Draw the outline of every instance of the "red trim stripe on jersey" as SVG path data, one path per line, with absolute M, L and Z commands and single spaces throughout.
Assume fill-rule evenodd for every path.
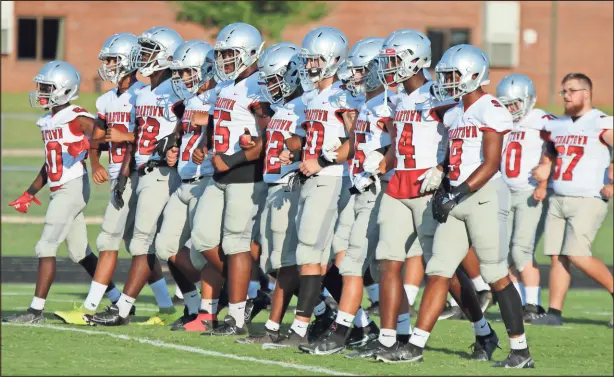
M 394 120 L 392 119 L 394 118 L 386 117 L 382 117 L 384 118 L 380 118 L 376 123 L 376 126 L 383 131 L 387 133 L 388 133 L 388 131 L 386 127 L 386 122 Z
M 342 117 L 342 114 L 348 112 L 353 112 L 357 113 L 357 111 L 353 109 L 339 109 L 334 112 L 335 117 L 342 123 L 344 124 L 344 121 Z
M 106 119 L 104 114 L 99 113 L 97 114 L 98 118 L 99 118 L 103 120 L 104 120 Z
M 499 132 L 492 128 L 488 127 L 482 127 L 478 129 L 482 132 L 493 132 L 498 133 L 504 135 L 510 132 L 510 130 L 506 130 L 501 132 Z
M 603 129 L 600 133 L 599 135 L 599 139 L 602 144 L 607 147 L 609 147 L 605 141 L 603 137 L 604 134 L 607 130 L 608 132 L 608 129 Z

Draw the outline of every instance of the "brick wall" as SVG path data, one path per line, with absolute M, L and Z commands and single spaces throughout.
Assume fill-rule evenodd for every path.
M 162 25 L 174 28 L 186 39 L 202 38 L 211 43 L 215 40 L 215 30 L 206 30 L 198 25 L 175 22 L 175 4 L 165 2 L 77 2 L 15 1 L 15 16 L 29 16 L 44 15 L 65 17 L 65 59 L 81 70 L 83 79 L 82 92 L 92 92 L 99 64 L 97 57 L 99 49 L 106 38 L 113 33 L 123 31 L 138 34 L 153 26 Z M 409 27 L 423 31 L 430 27 L 456 27 L 471 28 L 472 43 L 478 46 L 482 43 L 482 1 L 429 2 L 379 2 L 328 2 L 330 13 L 318 22 L 288 26 L 283 33 L 284 40 L 300 44 L 305 34 L 313 27 L 327 25 L 338 27 L 345 32 L 351 43 L 368 36 L 385 36 L 397 29 Z M 613 2 L 559 1 L 558 5 L 557 52 L 555 68 L 555 91 L 563 75 L 572 71 L 582 71 L 594 80 L 594 103 L 612 107 L 613 67 Z M 538 94 L 538 103 L 547 103 L 550 90 L 552 2 L 521 2 L 521 30 L 534 29 L 538 35 L 536 44 L 526 45 L 521 41 L 519 66 L 513 71 L 529 75 L 535 83 Z M 2 91 L 21 92 L 31 90 L 31 80 L 42 64 L 38 62 L 17 61 L 14 55 L 2 56 Z M 489 89 L 493 93 L 498 81 L 512 71 L 504 69 L 492 69 Z

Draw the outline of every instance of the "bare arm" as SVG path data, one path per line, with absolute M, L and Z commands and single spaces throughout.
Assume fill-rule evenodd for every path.
M 27 190 L 28 194 L 32 195 L 36 195 L 47 183 L 48 177 L 47 179 L 46 164 L 43 164 L 38 174 L 30 186 Z
M 246 150 L 245 151 L 246 161 L 254 161 L 262 157 L 264 151 L 263 148 L 263 143 L 266 128 L 270 121 L 273 112 L 271 108 L 269 103 L 264 102 L 258 103 L 252 107 L 252 112 L 256 120 L 259 136 L 255 141 L 255 145 Z

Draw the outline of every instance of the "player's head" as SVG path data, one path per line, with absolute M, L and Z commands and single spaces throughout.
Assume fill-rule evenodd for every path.
M 536 94 L 533 82 L 528 76 L 521 74 L 511 74 L 504 77 L 497 87 L 496 92 L 498 98 L 504 106 L 506 106 L 512 115 L 514 122 L 521 120 L 524 117 L 533 109 L 536 101 Z
M 265 98 L 271 103 L 278 103 L 283 101 L 295 93 L 299 86 L 300 82 L 298 71 L 298 55 L 300 48 L 296 45 L 291 43 L 283 42 L 274 45 L 270 47 L 263 53 L 258 62 L 259 76 L 264 83 L 262 91 Z
M 110 81 L 115 84 L 119 82 L 121 78 L 131 74 L 136 71 L 136 67 L 133 66 L 131 56 L 132 51 L 138 44 L 138 39 L 134 34 L 128 33 L 117 33 L 108 38 L 104 43 L 98 57 L 101 62 L 101 66 L 98 70 L 99 77 L 105 81 Z
M 132 53 L 133 64 L 143 76 L 148 77 L 153 73 L 157 71 L 168 69 L 170 65 L 175 50 L 184 42 L 181 36 L 177 32 L 170 28 L 166 27 L 155 27 L 146 31 L 138 37 L 138 45 Z
M 191 40 L 184 43 L 177 48 L 174 53 L 170 68 L 173 73 L 171 84 L 174 92 L 179 98 L 186 99 L 197 93 L 200 87 L 206 82 L 213 78 L 213 68 L 214 64 L 213 57 L 213 49 L 211 45 L 204 41 L 200 40 Z
M 378 75 L 381 82 L 385 85 L 392 85 L 399 84 L 415 75 L 423 68 L 430 67 L 431 63 L 431 42 L 423 33 L 410 29 L 402 29 L 394 32 L 385 39 L 380 53 L 378 57 Z
M 592 107 L 592 82 L 590 78 L 584 74 L 580 73 L 568 73 L 563 79 L 561 83 L 561 89 L 560 94 L 563 98 L 564 102 L 565 114 L 570 115 L 575 114 L 581 111 Z
M 355 96 L 367 92 L 371 92 L 381 87 L 381 83 L 378 78 L 377 57 L 380 50 L 384 42 L 384 38 L 373 37 L 369 37 L 359 41 L 353 46 L 348 55 L 347 62 L 347 67 L 351 74 L 347 84 L 348 90 Z
M 238 22 L 226 26 L 218 34 L 214 48 L 217 74 L 221 80 L 234 80 L 245 70 L 257 62 L 262 53 L 264 43 L 260 32 L 253 26 L 246 23 Z
M 435 67 L 436 77 L 436 87 L 434 91 L 436 96 L 441 100 L 448 99 L 453 99 L 457 100 L 470 93 L 489 83 L 489 58 L 482 50 L 474 46 L 466 44 L 460 44 L 452 47 L 445 52 L 440 61 Z
M 300 55 L 301 62 L 299 71 L 302 85 L 305 90 L 313 89 L 314 85 L 326 78 L 333 77 L 337 72 L 340 65 L 346 60 L 348 53 L 348 39 L 340 30 L 330 27 L 319 27 L 310 31 L 303 40 Z
M 73 100 L 78 98 L 80 83 L 80 73 L 70 64 L 63 61 L 51 61 L 43 66 L 33 80 L 36 85 L 36 90 L 29 93 L 30 103 L 31 107 L 42 108 L 48 110 L 54 107 L 66 104 Z

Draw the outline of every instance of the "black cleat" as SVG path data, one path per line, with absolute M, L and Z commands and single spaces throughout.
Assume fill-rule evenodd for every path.
M 206 331 L 200 334 L 202 335 L 217 336 L 235 336 L 248 335 L 247 325 L 245 324 L 241 327 L 236 326 L 236 321 L 231 315 L 226 315 L 223 324 L 215 328 L 210 331 Z
M 351 359 L 366 358 L 373 358 L 378 354 L 382 352 L 391 352 L 397 350 L 401 345 L 398 341 L 394 343 L 392 347 L 387 347 L 380 343 L 378 339 L 368 342 L 363 348 L 347 354 L 344 356 Z
M 188 307 L 184 307 L 184 312 L 183 316 L 179 318 L 170 325 L 171 329 L 171 331 L 185 331 L 184 325 L 191 322 L 197 318 L 197 314 L 189 314 L 187 308 Z
M 252 299 L 248 299 L 246 303 L 245 312 L 245 323 L 248 324 L 263 310 L 265 310 L 271 303 L 271 298 L 267 294 L 260 290 L 259 290 L 256 297 Z
M 470 359 L 478 361 L 489 361 L 492 359 L 492 355 L 497 348 L 499 348 L 499 340 L 495 332 L 491 329 L 491 334 L 484 336 L 476 336 L 476 340 L 474 344 L 470 346 L 473 350 Z
M 375 302 L 371 302 L 371 305 L 365 310 L 369 316 L 379 316 L 380 314 L 379 302 L 377 301 Z
M 395 350 L 383 352 L 378 353 L 375 357 L 376 361 L 380 361 L 388 363 L 413 362 L 423 362 L 423 349 L 412 344 L 408 344 Z
M 240 344 L 256 344 L 275 343 L 280 337 L 279 331 L 273 331 L 265 328 L 265 333 L 263 334 L 241 338 L 237 339 L 236 342 Z
M 286 334 L 280 334 L 276 341 L 262 344 L 262 349 L 268 349 L 291 348 L 296 348 L 303 344 L 307 344 L 307 337 L 302 337 L 296 333 L 290 328 Z
M 512 349 L 509 354 L 507 358 L 503 361 L 495 363 L 492 367 L 513 368 L 519 369 L 526 368 L 535 368 L 534 361 L 530 355 L 528 349 L 520 350 L 514 350 Z
M 538 305 L 528 304 L 523 309 L 524 312 L 523 319 L 525 323 L 531 323 L 533 320 L 538 318 L 546 313 L 545 309 L 541 306 Z
M 550 313 L 545 313 L 545 314 L 538 316 L 538 317 L 531 320 L 531 324 L 534 325 L 541 325 L 558 326 L 562 326 L 563 324 L 562 316 Z
M 335 321 L 331 326 L 326 333 L 313 342 L 308 344 L 302 344 L 297 347 L 303 352 L 315 355 L 329 355 L 341 352 L 345 349 L 346 340 L 344 335 L 337 331 L 337 324 Z
M 126 318 L 122 318 L 119 314 L 119 310 L 117 305 L 113 304 L 105 309 L 103 312 L 95 314 L 88 318 L 91 325 L 112 326 L 128 325 L 130 322 L 130 315 Z
M 462 311 L 459 306 L 452 306 L 448 304 L 447 304 L 445 309 L 444 310 L 440 315 L 437 320 L 447 320 L 445 319 L 459 320 L 463 319 L 464 316 Z
M 316 340 L 325 333 L 334 322 L 336 317 L 337 312 L 333 309 L 327 305 L 324 313 L 320 316 L 316 316 L 314 321 L 310 323 L 307 332 L 307 338 L 310 344 Z
M 359 349 L 364 347 L 370 342 L 378 338 L 379 336 L 379 328 L 372 320 L 366 328 L 353 327 L 346 342 L 346 347 L 349 349 Z
M 493 299 L 492 301 L 493 296 L 491 291 L 487 290 L 485 290 L 477 292 L 478 300 L 479 301 L 482 312 L 483 313 L 485 313 L 489 308 L 489 307 L 493 305 Z
M 45 320 L 42 310 L 37 310 L 32 308 L 28 308 L 25 312 L 16 314 L 2 319 L 2 322 L 13 323 L 25 323 L 32 324 L 43 323 Z

